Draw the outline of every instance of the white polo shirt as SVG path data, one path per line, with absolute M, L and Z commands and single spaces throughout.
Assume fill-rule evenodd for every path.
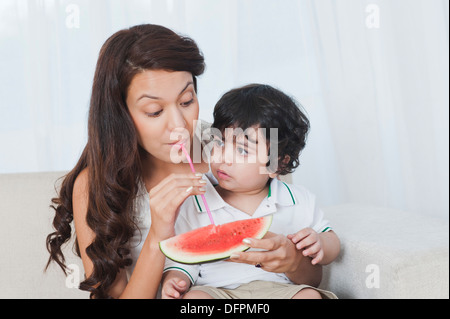
M 207 181 L 205 197 L 216 224 L 221 224 L 239 220 L 261 217 L 266 215 L 273 214 L 273 220 L 269 232 L 286 235 L 295 233 L 304 228 L 311 227 L 318 233 L 331 230 L 329 222 L 323 218 L 323 213 L 316 205 L 315 196 L 303 187 L 287 184 L 274 178 L 270 183 L 268 196 L 263 200 L 252 216 L 233 207 L 224 201 L 217 192 L 210 180 L 216 182 L 212 175 L 208 174 L 203 178 Z M 190 279 L 193 284 L 233 289 L 242 284 L 257 280 L 272 281 L 286 283 L 292 283 L 284 273 L 272 273 L 248 264 L 223 261 L 219 261 L 195 265 L 180 264 L 167 258 L 164 271 L 175 270 L 184 272 Z M 176 235 L 211 224 L 200 195 L 195 195 L 187 199 L 180 208 L 179 216 L 175 225 Z

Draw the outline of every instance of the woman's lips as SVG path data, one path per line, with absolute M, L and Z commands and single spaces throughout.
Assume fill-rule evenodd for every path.
M 179 140 L 179 141 L 171 143 L 167 143 L 172 146 L 177 145 L 182 145 L 182 144 L 186 145 L 186 140 Z

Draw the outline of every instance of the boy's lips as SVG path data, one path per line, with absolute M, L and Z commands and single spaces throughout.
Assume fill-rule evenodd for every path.
M 231 178 L 227 173 L 222 170 L 217 170 L 217 174 L 220 179 L 222 179 L 227 180 Z

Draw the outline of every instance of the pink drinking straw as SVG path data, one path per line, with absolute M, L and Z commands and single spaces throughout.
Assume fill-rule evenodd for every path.
M 194 168 L 193 163 L 186 149 L 184 143 L 180 144 L 181 148 L 184 153 L 185 154 L 190 166 L 191 170 L 194 174 L 196 173 Z M 211 224 L 215 225 L 213 218 L 205 197 L 202 193 L 201 196 L 201 197 L 208 214 Z

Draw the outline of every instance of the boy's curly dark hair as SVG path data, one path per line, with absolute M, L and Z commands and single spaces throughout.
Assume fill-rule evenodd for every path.
M 240 128 L 244 130 L 251 127 L 266 128 L 266 139 L 269 144 L 270 138 L 270 128 L 278 128 L 278 157 L 277 174 L 284 175 L 291 173 L 299 166 L 299 155 L 305 146 L 310 124 L 308 119 L 301 109 L 302 107 L 295 100 L 279 90 L 268 85 L 258 84 L 251 84 L 234 89 L 224 94 L 217 103 L 214 109 L 214 120 L 212 127 L 224 132 L 225 128 Z

